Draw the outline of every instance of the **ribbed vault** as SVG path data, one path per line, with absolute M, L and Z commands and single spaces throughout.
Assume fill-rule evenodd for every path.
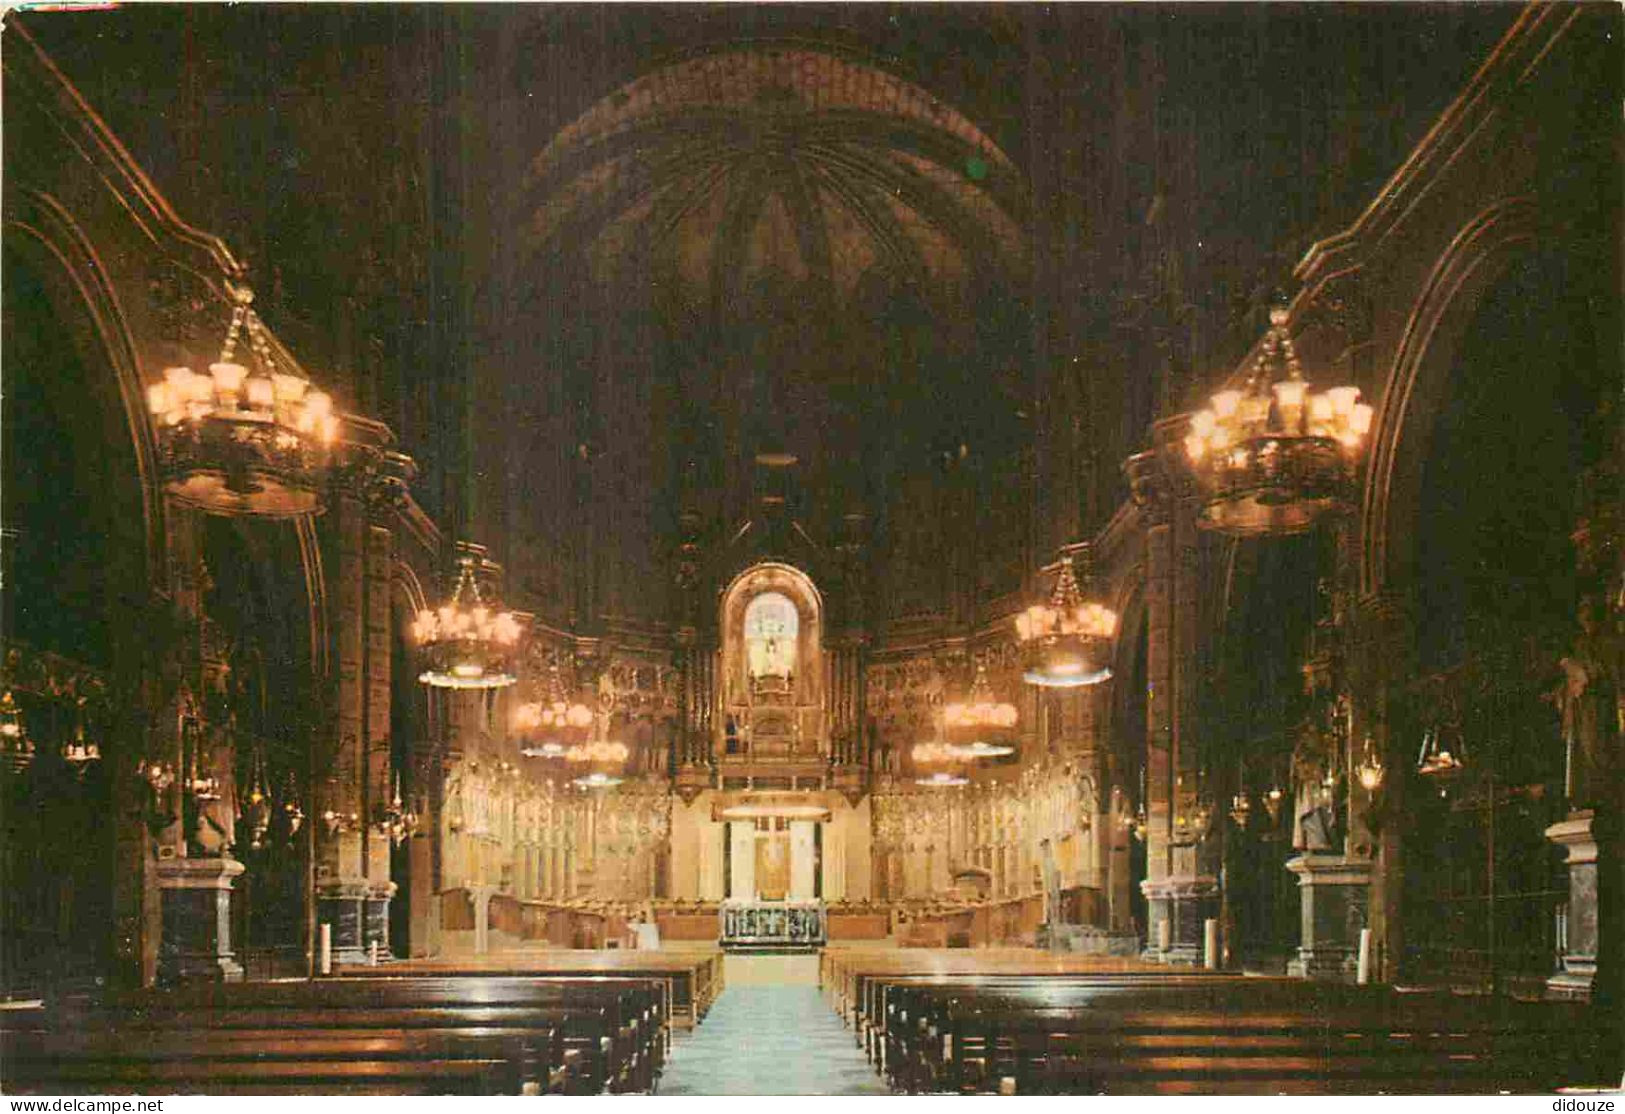
M 542 258 L 583 257 L 597 281 L 613 282 L 630 267 L 654 267 L 667 293 L 689 313 L 722 315 L 751 305 L 767 292 L 831 305 L 849 302 L 874 272 L 924 293 L 929 301 L 956 300 L 990 272 L 1008 280 L 1025 271 L 1027 194 L 1022 177 L 1003 153 L 967 119 L 920 88 L 870 66 L 807 48 L 756 44 L 700 54 L 651 72 L 609 95 L 556 135 L 531 165 L 525 196 L 530 248 Z

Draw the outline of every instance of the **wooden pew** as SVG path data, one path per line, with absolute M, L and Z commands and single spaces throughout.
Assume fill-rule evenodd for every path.
M 292 1035 L 283 1030 L 213 1030 L 188 1028 L 139 1032 L 118 1027 L 91 1034 L 0 1032 L 0 1053 L 5 1089 L 12 1094 L 70 1093 L 347 1094 L 429 1095 L 442 1094 L 496 1095 L 521 1093 L 527 1056 L 518 1038 L 495 1038 L 487 1034 L 377 1028 L 360 1037 L 352 1030 L 305 1030 Z
M 886 992 L 885 1070 L 895 1086 L 908 1091 L 1158 1094 L 1545 1092 L 1583 1080 L 1583 1012 L 1566 1004 L 1461 999 L 1448 994 L 1404 995 L 1382 987 L 1362 988 L 1288 980 L 1171 973 L 1163 977 L 1136 975 L 897 983 Z
M 701 1021 L 724 986 L 723 953 L 715 949 L 672 951 L 607 951 L 551 949 L 517 949 L 489 955 L 408 960 L 390 964 L 386 968 L 348 967 L 338 970 L 339 977 L 371 977 L 379 974 L 454 977 L 516 976 L 535 977 L 588 977 L 615 976 L 663 979 L 669 988 L 667 1015 L 673 1025 L 687 1029 Z
M 658 987 L 639 980 L 361 978 L 315 982 L 237 984 L 113 995 L 102 1002 L 54 1009 L 44 1027 L 10 1029 L 5 1071 L 33 1090 L 49 1087 L 84 1090 L 96 1078 L 117 1089 L 239 1088 L 358 1091 L 518 1093 L 522 1090 L 583 1092 L 654 1090 L 663 1058 L 664 1004 Z M 275 1052 L 245 1055 L 259 1045 Z
M 865 998 L 872 980 L 889 976 L 1008 975 L 1026 976 L 1106 973 L 1139 971 L 1163 975 L 1170 973 L 1166 966 L 1146 963 L 1135 958 L 1035 952 L 1031 949 L 1007 948 L 980 949 L 973 952 L 959 949 L 933 951 L 892 949 L 828 948 L 820 955 L 820 982 L 829 1003 L 857 1031 L 859 1043 L 865 1042 L 865 1026 L 879 1022 L 879 1012 L 865 1010 Z

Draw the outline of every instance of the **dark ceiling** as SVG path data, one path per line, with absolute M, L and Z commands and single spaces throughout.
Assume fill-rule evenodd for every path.
M 628 582 L 658 574 L 682 503 L 698 504 L 724 535 L 748 512 L 759 453 L 795 454 L 808 529 L 856 507 L 868 513 L 885 548 L 948 465 L 977 468 L 976 499 L 1024 502 L 1033 473 L 1032 448 L 1064 408 L 1075 440 L 1076 506 L 1048 507 L 1071 537 L 1100 523 L 1121 495 L 1117 465 L 1188 386 L 1237 357 L 1257 332 L 1265 303 L 1309 243 L 1351 222 L 1517 17 L 1515 4 L 1361 5 L 205 5 L 23 15 L 31 31 L 187 219 L 222 236 L 252 263 L 267 321 L 360 409 L 389 421 L 426 470 L 418 495 L 434 515 L 488 535 L 541 609 L 565 588 L 534 551 L 609 544 L 626 553 Z M 624 507 L 587 542 L 564 539 L 584 519 L 583 499 Z M 571 470 L 589 458 L 606 462 L 585 495 Z M 1030 542 L 1018 515 L 1002 533 Z

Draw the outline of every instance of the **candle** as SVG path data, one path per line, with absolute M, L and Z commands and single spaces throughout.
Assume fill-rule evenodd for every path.
M 319 927 L 319 973 L 323 975 L 330 975 L 332 971 L 331 936 L 331 925 L 323 922 Z
M 1357 984 L 1364 985 L 1369 982 L 1370 970 L 1371 934 L 1370 928 L 1361 928 L 1360 933 L 1358 951 Z
M 1215 918 L 1207 918 L 1204 922 L 1204 967 L 1209 970 L 1216 970 L 1219 966 L 1219 946 L 1218 923 Z
M 1158 923 L 1157 939 L 1159 951 L 1165 953 L 1171 950 L 1171 921 L 1165 918 Z

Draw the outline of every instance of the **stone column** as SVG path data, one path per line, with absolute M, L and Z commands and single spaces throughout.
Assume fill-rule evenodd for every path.
M 395 542 L 386 516 L 391 507 L 394 488 L 388 484 L 375 484 L 369 492 L 369 523 L 366 531 L 364 601 L 365 634 L 363 730 L 366 752 L 364 792 L 363 862 L 368 884 L 363 913 L 362 947 L 370 955 L 374 944 L 381 959 L 390 957 L 389 905 L 398 888 L 391 876 L 391 841 L 381 824 L 393 795 L 395 779 L 392 755 L 391 716 L 392 666 L 390 584 Z
M 1147 876 L 1141 887 L 1149 905 L 1144 956 L 1152 961 L 1169 961 L 1162 945 L 1173 943 L 1172 885 L 1169 881 L 1175 870 L 1172 840 L 1174 655 L 1172 643 L 1174 542 L 1167 495 L 1161 493 L 1140 503 L 1148 523 L 1146 531 L 1147 721 L 1145 791 Z
M 332 651 L 334 674 L 332 735 L 317 743 L 316 809 L 311 821 L 316 825 L 316 893 L 318 922 L 330 924 L 334 963 L 359 963 L 365 959 L 365 906 L 370 890 L 365 853 L 365 801 L 363 787 L 367 771 L 364 736 L 367 726 L 366 694 L 368 645 L 367 570 L 368 512 L 361 488 L 353 477 L 335 484 L 326 519 L 329 533 Z
M 1146 778 L 1147 876 L 1141 887 L 1149 903 L 1145 958 L 1162 963 L 1197 964 L 1203 959 L 1203 921 L 1218 914 L 1219 889 L 1209 851 L 1176 826 L 1175 819 L 1193 806 L 1200 774 L 1195 711 L 1198 677 L 1198 628 L 1199 554 L 1193 510 L 1175 491 L 1155 451 L 1134 456 L 1125 465 L 1136 502 L 1146 522 L 1147 726 Z

